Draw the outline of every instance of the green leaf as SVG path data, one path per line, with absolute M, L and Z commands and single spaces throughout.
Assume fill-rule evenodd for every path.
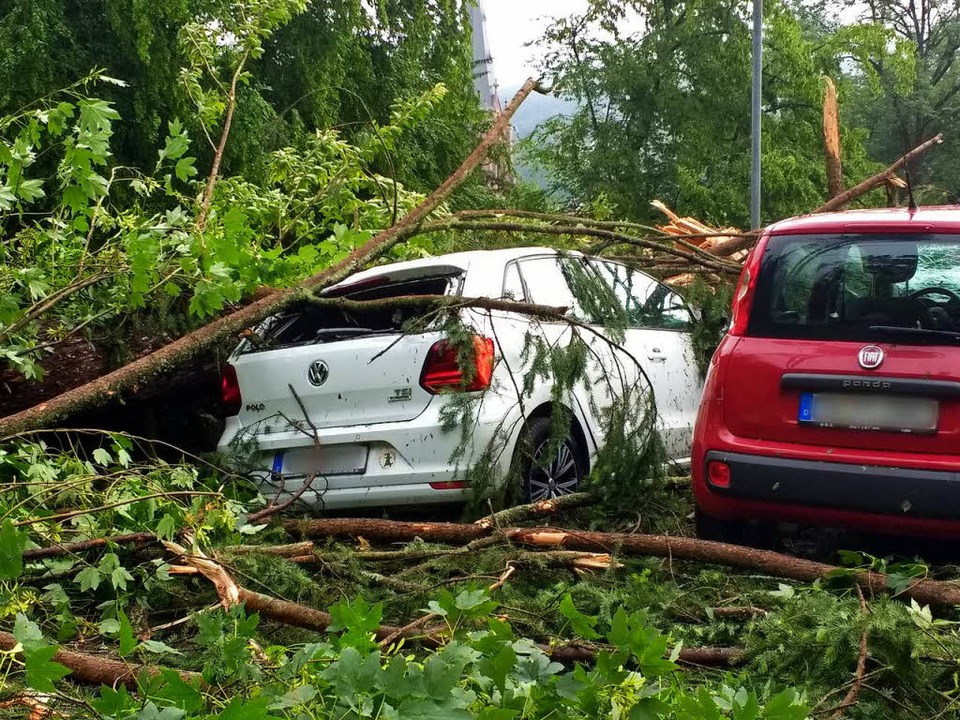
M 222 720 L 269 720 L 268 708 L 270 703 L 269 698 L 263 697 L 259 697 L 249 701 L 244 701 L 240 696 L 234 696 L 221 713 L 213 717 Z
M 185 182 L 189 178 L 195 176 L 198 172 L 195 166 L 195 162 L 196 158 L 187 156 L 179 159 L 176 164 L 175 169 L 175 174 L 178 179 Z
M 121 609 L 118 613 L 119 627 L 119 655 L 123 657 L 130 654 L 137 646 L 137 640 L 134 635 L 132 626 L 128 618 Z
M 582 613 L 575 608 L 571 595 L 568 592 L 559 605 L 559 611 L 570 623 L 571 627 L 578 637 L 587 640 L 594 640 L 600 637 L 598 633 L 594 629 L 599 619 L 595 616 L 589 616 Z
M 79 586 L 81 591 L 96 590 L 99 586 L 102 579 L 102 574 L 96 567 L 87 567 L 80 571 L 75 577 L 75 581 Z
M 56 691 L 54 683 L 60 680 L 71 672 L 67 667 L 51 660 L 58 651 L 57 647 L 50 645 L 35 648 L 31 650 L 24 649 L 25 682 L 28 687 L 39 692 L 52 693 Z
M 42 179 L 22 180 L 17 188 L 17 192 L 21 198 L 26 201 L 32 201 L 44 197 L 45 193 L 42 186 L 44 184 Z
M 14 638 L 25 647 L 36 647 L 44 645 L 43 635 L 38 625 L 34 622 L 30 620 L 22 613 L 18 613 L 16 617 L 13 632 Z
M 109 451 L 103 448 L 98 448 L 93 451 L 93 457 L 94 461 L 101 465 L 106 466 L 110 465 L 112 463 L 113 459 Z
M 23 554 L 28 534 L 19 530 L 10 519 L 6 519 L 0 527 L 0 580 L 9 580 L 17 578 L 23 572 Z

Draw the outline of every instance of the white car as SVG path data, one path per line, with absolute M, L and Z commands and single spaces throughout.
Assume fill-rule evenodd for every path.
M 624 387 L 652 387 L 657 407 L 657 424 L 669 458 L 681 463 L 688 462 L 693 427 L 702 389 L 691 341 L 692 314 L 675 292 L 647 275 L 615 262 L 536 247 L 459 253 L 376 267 L 359 273 L 324 292 L 327 297 L 372 300 L 422 294 L 507 299 L 564 308 L 586 324 L 576 329 L 569 322 L 537 320 L 519 313 L 469 309 L 457 311 L 474 334 L 475 366 L 464 373 L 439 327 L 410 331 L 409 321 L 427 311 L 391 308 L 357 311 L 306 303 L 269 320 L 235 350 L 224 369 L 223 394 L 228 420 L 218 448 L 227 454 L 241 443 L 252 449 L 265 494 L 293 495 L 310 478 L 311 486 L 302 499 L 329 508 L 412 505 L 463 501 L 469 492 L 467 469 L 481 460 L 494 463 L 498 478 L 519 477 L 523 500 L 534 501 L 573 492 L 588 473 L 604 440 L 603 414 Z M 550 443 L 550 420 L 555 412 L 551 378 L 530 373 L 532 337 L 553 345 L 568 343 L 575 332 L 589 345 L 589 378 L 558 398 L 573 419 L 565 441 Z M 572 276 L 602 278 L 623 305 L 630 322 L 620 346 L 610 342 L 602 327 L 593 325 L 570 288 Z M 467 433 L 447 428 L 452 410 L 467 407 L 471 413 Z

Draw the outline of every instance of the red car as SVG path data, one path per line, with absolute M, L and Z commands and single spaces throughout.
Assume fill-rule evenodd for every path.
M 735 540 L 747 521 L 828 525 L 874 532 L 960 538 L 960 207 L 840 212 L 789 219 L 766 229 L 745 265 L 733 303 L 730 329 L 711 360 L 694 436 L 691 462 L 699 533 L 707 538 Z

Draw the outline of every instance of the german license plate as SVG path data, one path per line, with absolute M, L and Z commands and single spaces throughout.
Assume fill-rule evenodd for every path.
M 368 446 L 356 444 L 337 445 L 321 446 L 319 450 L 313 447 L 299 448 L 276 453 L 273 460 L 272 471 L 274 475 L 282 474 L 288 477 L 304 476 L 314 474 L 326 476 L 363 474 L 367 468 Z
M 808 393 L 801 393 L 798 412 L 798 423 L 804 425 L 825 428 L 922 434 L 933 434 L 937 432 L 939 415 L 939 404 L 936 399 L 886 395 L 864 395 L 845 393 Z

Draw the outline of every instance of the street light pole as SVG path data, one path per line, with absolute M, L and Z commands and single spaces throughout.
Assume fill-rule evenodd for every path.
M 761 183 L 761 100 L 762 78 L 762 0 L 753 0 L 753 36 L 752 59 L 751 138 L 751 227 L 755 229 L 760 227 Z

